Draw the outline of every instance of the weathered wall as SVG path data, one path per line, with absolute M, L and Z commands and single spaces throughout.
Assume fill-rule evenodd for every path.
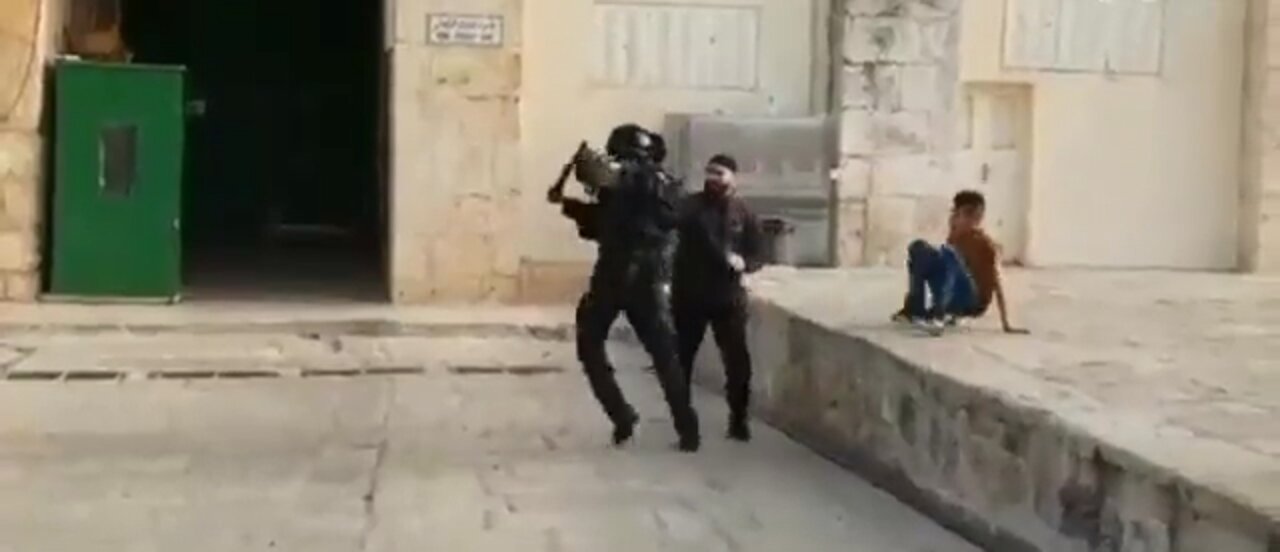
M 787 297 L 802 305 L 815 289 L 790 287 L 789 292 L 754 297 L 748 334 L 754 366 L 752 407 L 755 413 L 794 438 L 850 468 L 936 520 L 990 550 L 1005 552 L 1274 552 L 1277 530 L 1267 510 L 1209 487 L 1189 476 L 1155 465 L 1106 438 L 1088 434 L 1056 411 L 1034 403 L 1015 377 L 984 372 L 959 378 L 951 367 L 911 363 L 875 342 L 858 323 L 853 331 L 813 320 L 776 297 Z M 709 387 L 721 388 L 724 376 L 714 344 L 707 342 L 699 357 L 698 380 Z M 999 366 L 996 354 L 979 354 Z
M 0 298 L 23 301 L 33 300 L 38 292 L 39 246 L 41 207 L 42 140 L 39 131 L 42 106 L 44 60 L 50 50 L 50 22 L 53 2 L 42 5 L 43 0 L 6 0 L 0 3 Z
M 1280 20 L 1273 15 L 1280 9 L 1280 3 L 1275 0 L 1248 0 L 1248 23 L 1246 31 L 1246 46 L 1248 54 L 1245 77 L 1243 117 L 1244 123 L 1242 158 L 1243 167 L 1240 200 L 1239 251 L 1241 267 L 1246 270 L 1268 273 L 1280 273 L 1280 135 L 1277 131 L 1280 127 L 1280 39 Z
M 558 301 L 579 294 L 592 251 L 542 199 L 546 185 L 579 138 L 601 139 L 608 128 L 626 120 L 660 128 L 666 112 L 803 115 L 826 109 L 829 75 L 825 68 L 826 32 L 827 0 L 719 0 L 689 4 L 643 0 L 625 3 L 577 0 L 527 7 L 522 0 L 388 0 L 386 14 L 391 27 L 385 44 L 391 68 L 390 126 L 390 286 L 396 302 L 503 300 Z M 35 0 L 10 0 L 0 5 L 0 107 L 11 98 L 22 98 L 0 122 L 0 166 L 5 202 L 0 234 L 0 295 L 30 299 L 36 292 L 40 141 L 41 63 L 48 58 L 51 33 L 35 27 Z M 426 40 L 428 13 L 503 15 L 505 35 L 501 48 L 430 46 Z M 706 41 L 658 53 L 664 33 L 600 18 L 605 11 L 627 13 L 649 22 L 655 14 Z M 32 78 L 23 80 L 28 59 L 34 59 Z M 647 48 L 634 64 L 627 55 Z M 701 23 L 719 16 L 710 27 Z M 538 39 L 526 42 L 526 31 Z
M 983 189 L 999 212 L 990 226 L 1011 245 L 1008 256 L 1037 265 L 1222 269 L 1237 266 L 1241 130 L 1240 114 L 1245 11 L 1243 2 L 1165 2 L 1158 24 L 1135 18 L 1111 21 L 1103 9 L 1133 10 L 1134 3 L 1040 2 L 1061 15 L 1027 25 L 1025 53 L 1006 54 L 1007 0 L 848 0 L 844 44 L 843 165 L 840 190 L 841 264 L 901 264 L 904 245 L 914 237 L 942 238 L 949 195 L 963 186 Z M 993 132 L 1011 136 L 1006 152 L 981 151 Z M 993 98 L 1003 98 L 1006 121 L 986 121 Z M 1148 30 L 1118 25 L 1149 24 L 1159 36 L 1147 43 L 1135 38 Z
M 523 202 L 516 240 L 520 251 L 521 297 L 530 300 L 566 300 L 580 293 L 595 249 L 578 239 L 572 225 L 544 201 L 546 189 L 580 140 L 587 139 L 599 147 L 611 126 L 632 121 L 660 131 L 668 113 L 715 113 L 750 116 L 804 116 L 825 111 L 828 72 L 824 54 L 829 42 L 825 34 L 828 0 L 718 0 L 694 2 L 566 0 L 526 10 L 523 87 L 521 93 L 521 182 Z
M 842 110 L 840 179 L 837 189 L 837 258 L 840 265 L 902 263 L 908 241 L 922 234 L 936 234 L 945 223 L 956 147 L 956 114 L 960 0 L 847 0 L 844 7 L 843 49 L 841 53 Z
M 1163 1 L 1163 20 L 1151 20 L 1149 28 L 1126 28 L 1123 42 L 1117 42 L 1117 31 L 1080 36 L 1079 29 L 1117 24 L 1101 12 L 1076 14 L 1073 22 L 1066 10 L 1056 21 L 1058 35 L 1027 33 L 1028 40 L 1057 36 L 1055 45 L 1028 54 L 1058 61 L 1035 71 L 1012 69 L 1004 33 L 1014 23 L 1006 17 L 1006 0 L 965 0 L 960 79 L 965 82 L 1021 83 L 1031 87 L 1032 148 L 1029 186 L 1031 222 L 1027 259 L 1037 265 L 1205 269 L 1231 269 L 1237 266 L 1241 131 L 1241 95 L 1244 61 L 1245 2 Z M 1101 71 L 1089 66 L 1087 57 L 1101 54 L 1089 44 L 1114 44 Z M 1146 33 L 1159 33 L 1148 43 L 1140 39 Z M 1068 40 L 1075 40 L 1075 51 L 1068 51 Z M 1146 43 L 1158 49 L 1144 53 Z M 1082 59 L 1065 59 L 1069 53 Z
M 523 8 L 522 0 L 399 0 L 394 7 L 395 33 L 392 46 L 391 155 L 391 289 L 395 302 L 509 300 L 517 294 L 518 244 L 521 198 L 519 167 Z M 426 43 L 428 13 L 497 14 L 504 16 L 505 40 L 500 48 L 433 46 Z
M 593 250 L 578 238 L 571 224 L 544 202 L 545 189 L 580 139 L 589 139 L 598 145 L 610 127 L 623 122 L 635 122 L 659 129 L 670 112 L 807 115 L 825 98 L 826 75 L 814 78 L 815 48 L 825 48 L 826 38 L 813 33 L 827 13 L 820 2 L 719 0 L 692 5 L 644 0 L 619 4 L 577 0 L 529 6 L 519 0 L 456 1 L 440 0 L 397 0 L 394 5 L 392 137 L 392 287 L 395 301 L 482 300 L 562 301 L 580 293 Z M 424 43 L 428 13 L 504 14 L 507 39 L 501 49 L 432 46 Z M 669 33 L 654 26 L 659 22 L 688 33 L 690 43 L 673 50 Z M 723 27 L 697 24 L 710 18 Z M 626 18 L 649 23 L 633 26 Z

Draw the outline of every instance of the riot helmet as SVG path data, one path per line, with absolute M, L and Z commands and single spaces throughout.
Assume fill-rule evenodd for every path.
M 627 159 L 642 159 L 651 158 L 655 143 L 654 134 L 635 124 L 625 124 L 614 128 L 608 137 L 605 148 L 608 155 L 614 158 L 622 160 Z

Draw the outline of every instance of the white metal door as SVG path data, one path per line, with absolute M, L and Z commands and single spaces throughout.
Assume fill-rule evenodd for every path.
M 1001 245 L 1004 262 L 1016 264 L 1024 264 L 1030 230 L 1031 202 L 1030 160 L 1031 152 L 1031 100 L 1029 86 L 1001 85 L 976 85 L 967 89 L 965 97 L 966 144 L 961 156 L 963 168 L 961 186 L 984 192 L 988 204 L 985 226 L 994 239 Z

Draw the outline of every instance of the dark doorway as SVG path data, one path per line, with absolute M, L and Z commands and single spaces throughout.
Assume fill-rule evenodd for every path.
M 198 299 L 326 299 L 384 300 L 382 197 L 378 168 L 381 101 L 381 2 L 368 0 L 124 0 L 123 34 L 136 62 L 186 65 L 189 107 L 184 194 L 185 295 Z

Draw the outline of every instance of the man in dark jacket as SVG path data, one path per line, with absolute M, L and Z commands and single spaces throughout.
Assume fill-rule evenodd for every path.
M 593 392 L 614 425 L 613 440 L 619 446 L 630 439 L 639 418 L 619 388 L 605 349 L 610 329 L 619 314 L 623 312 L 652 359 L 679 437 L 678 447 L 685 452 L 696 452 L 701 444 L 697 416 L 692 406 L 689 386 L 679 362 L 671 307 L 672 269 L 678 237 L 676 231 L 681 194 L 680 183 L 661 170 L 662 143 L 655 135 L 635 125 L 624 125 L 613 130 L 605 148 L 612 167 L 606 177 L 589 176 L 584 180 L 608 180 L 608 183 L 585 182 L 597 190 L 595 203 L 564 199 L 558 184 L 547 194 L 550 201 L 561 204 L 564 214 L 577 222 L 580 236 L 598 242 L 598 255 L 588 287 L 577 308 L 577 349 Z M 602 165 L 578 155 L 573 163 L 581 178 L 588 167 Z
M 722 154 L 713 157 L 707 164 L 703 191 L 688 198 L 682 210 L 679 247 L 676 259 L 673 307 L 678 335 L 680 358 L 686 381 L 691 383 L 694 361 L 708 326 L 710 326 L 721 354 L 726 376 L 726 395 L 730 410 L 728 437 L 742 441 L 750 440 L 748 413 L 752 367 L 746 341 L 748 306 L 747 294 L 742 282 L 743 274 L 757 271 L 762 265 L 760 229 L 756 218 L 744 201 L 735 194 L 735 175 L 739 166 L 732 157 Z

